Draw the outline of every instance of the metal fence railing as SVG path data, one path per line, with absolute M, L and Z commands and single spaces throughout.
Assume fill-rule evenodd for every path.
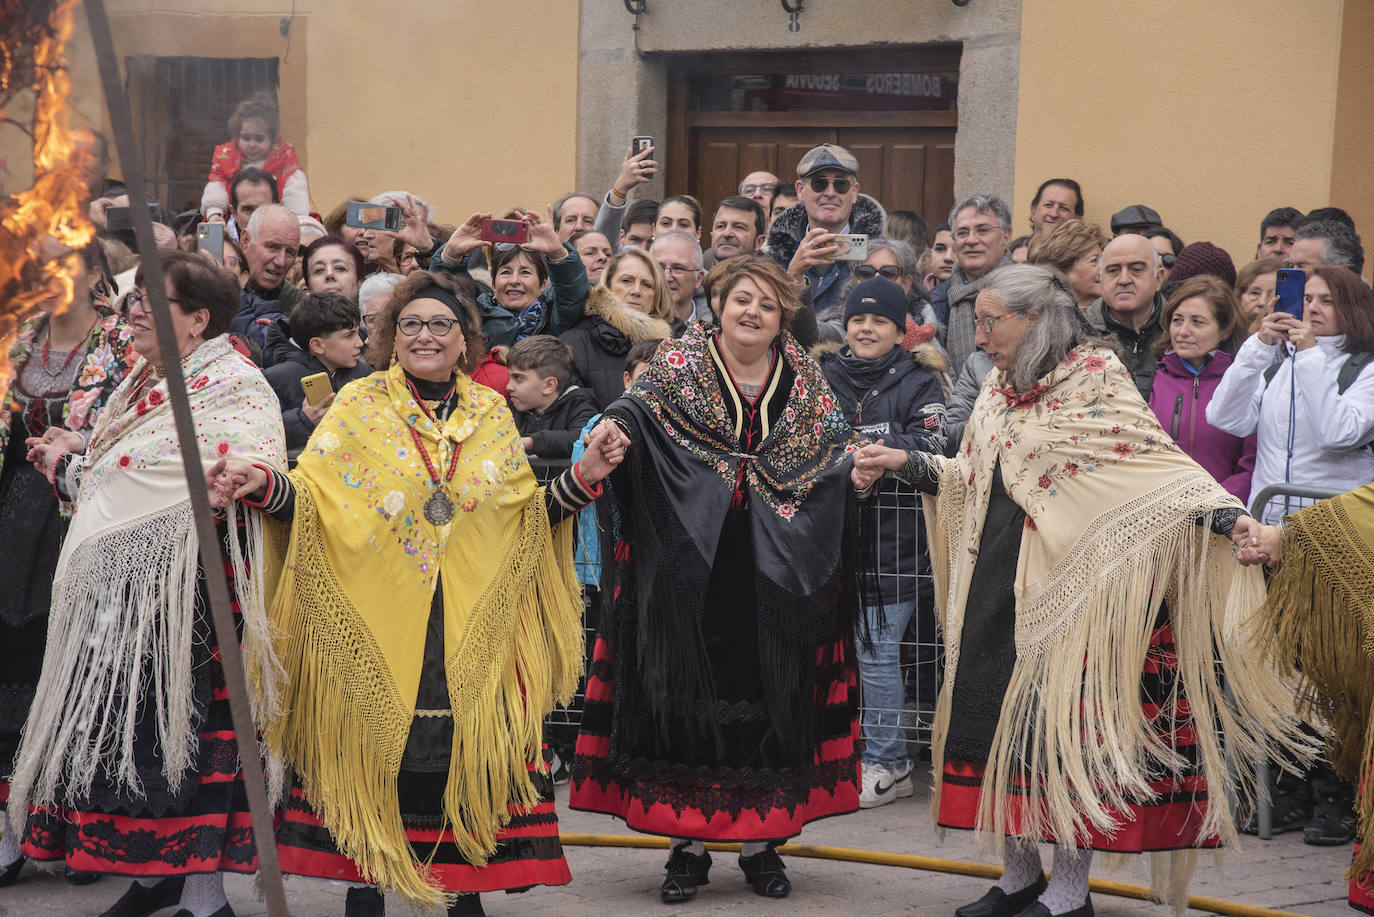
M 1254 518 L 1269 525 L 1279 522 L 1282 518 L 1320 501 L 1338 495 L 1341 491 L 1325 488 L 1293 484 L 1277 484 L 1266 486 L 1251 500 L 1250 513 Z M 1256 782 L 1259 788 L 1256 804 L 1256 826 L 1259 838 L 1266 839 L 1272 838 L 1272 802 L 1269 791 L 1272 785 L 1272 764 L 1267 758 L 1262 757 L 1256 763 Z

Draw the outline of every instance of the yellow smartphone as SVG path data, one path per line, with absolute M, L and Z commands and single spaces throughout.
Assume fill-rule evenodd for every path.
M 301 378 L 301 386 L 307 403 L 312 406 L 317 404 L 332 393 L 332 387 L 330 383 L 328 373 L 321 372 Z

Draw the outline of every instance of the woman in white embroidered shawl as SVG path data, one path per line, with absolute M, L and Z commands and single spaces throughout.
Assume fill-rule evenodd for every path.
M 1039 266 L 1007 266 L 994 273 L 975 302 L 976 342 L 996 364 L 978 396 L 960 449 L 953 459 L 869 445 L 856 456 L 854 485 L 863 490 L 887 469 L 923 490 L 947 656 L 934 734 L 935 812 L 940 827 L 975 828 L 1003 852 L 1006 868 L 997 885 L 978 901 L 957 909 L 958 917 L 1088 917 L 1088 866 L 1094 850 L 1124 853 L 1153 852 L 1153 892 L 1181 909 L 1197 850 L 1236 840 L 1221 735 L 1225 734 L 1238 761 L 1248 760 L 1271 742 L 1295 744 L 1291 697 L 1248 651 L 1245 617 L 1263 599 L 1263 580 L 1236 565 L 1227 537 L 1244 509 L 1165 435 L 1109 345 L 1092 337 L 1062 276 Z M 1057 843 L 1049 883 L 1042 873 L 1038 842 Z
M 135 347 L 142 356 L 103 409 L 84 455 L 61 452 L 61 445 L 37 445 L 29 457 L 54 483 L 60 498 L 75 505 L 73 520 L 59 559 L 43 670 L 21 743 L 9 804 L 10 823 L 26 825 L 22 851 L 39 860 L 63 860 L 75 870 L 134 876 L 135 882 L 105 915 L 131 917 L 179 904 L 191 917 L 232 916 L 223 892 L 222 872 L 254 872 L 257 858 L 198 553 L 197 538 L 142 269 L 128 298 Z M 164 256 L 168 297 L 204 464 L 229 455 L 285 469 L 284 438 L 278 401 L 259 370 L 233 348 L 225 332 L 240 303 L 234 278 L 203 257 L 176 253 Z M 249 668 L 261 706 L 271 706 L 276 669 L 268 642 L 262 585 L 254 577 L 262 567 L 260 520 L 231 510 L 218 523 Z

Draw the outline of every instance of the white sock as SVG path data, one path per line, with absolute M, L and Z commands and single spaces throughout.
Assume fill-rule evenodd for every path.
M 1004 845 L 1004 870 L 995 887 L 1008 894 L 1020 891 L 1034 884 L 1041 876 L 1043 868 L 1038 846 L 1035 842 L 1022 839 L 1007 838 Z
M 746 858 L 756 856 L 766 851 L 770 846 L 770 842 L 766 841 L 755 841 L 751 842 L 744 842 L 742 845 L 740 856 Z
M 670 848 L 674 850 L 681 848 L 687 853 L 696 856 L 702 856 L 705 852 L 704 842 L 699 840 L 692 840 L 680 838 L 672 838 L 670 842 Z
M 0 838 L 0 868 L 8 867 L 18 860 L 22 856 L 19 834 L 14 828 L 7 813 L 5 813 L 3 823 L 4 831 Z
M 135 878 L 135 883 L 144 888 L 151 888 L 167 877 L 159 876 L 152 877 L 143 877 Z
M 189 911 L 193 917 L 210 917 L 227 904 L 223 883 L 223 872 L 216 872 L 211 874 L 197 875 L 188 875 L 185 880 L 179 906 Z
M 1046 889 L 1037 899 L 1048 908 L 1052 915 L 1063 914 L 1081 907 L 1086 903 L 1089 892 L 1089 872 L 1093 851 L 1089 849 L 1069 850 L 1063 847 L 1055 847 L 1051 875 Z

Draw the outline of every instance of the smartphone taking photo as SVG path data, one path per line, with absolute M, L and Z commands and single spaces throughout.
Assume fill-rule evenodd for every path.
M 1284 268 L 1277 271 L 1275 312 L 1282 312 L 1302 321 L 1303 305 L 1306 277 L 1305 271 L 1300 269 Z
M 396 206 L 386 206 L 355 202 L 349 202 L 346 221 L 347 225 L 357 228 L 385 231 L 399 231 L 406 225 L 401 208 Z
M 207 253 L 220 264 L 224 264 L 224 223 L 204 221 L 198 224 L 196 232 L 197 242 L 197 251 Z
M 528 242 L 528 225 L 521 220 L 493 219 L 483 219 L 481 226 L 480 237 L 483 242 L 521 244 Z

